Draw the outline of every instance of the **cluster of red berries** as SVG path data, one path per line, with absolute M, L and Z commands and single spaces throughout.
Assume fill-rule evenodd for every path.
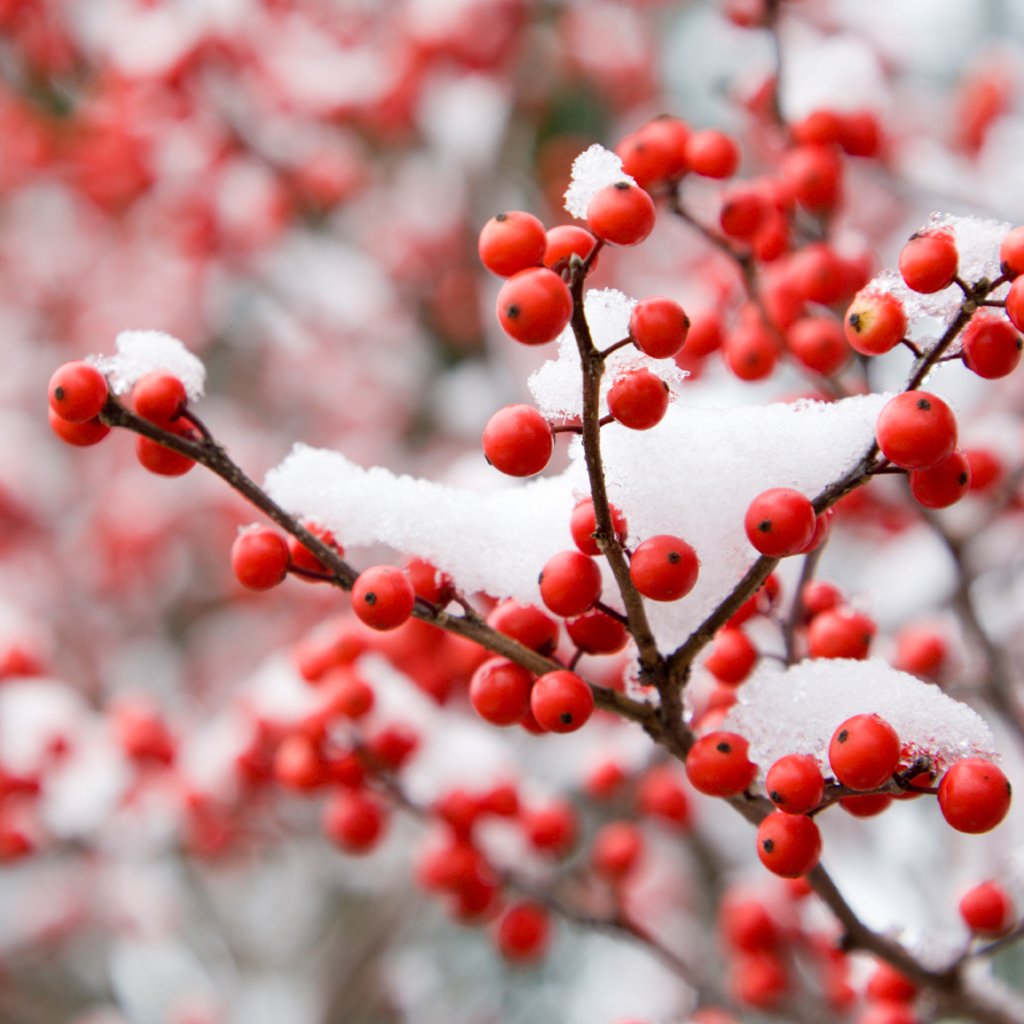
M 81 360 L 63 364 L 54 372 L 49 383 L 49 415 L 51 428 L 60 439 L 70 444 L 82 447 L 97 444 L 109 434 L 111 428 L 99 417 L 110 396 L 106 379 L 96 367 Z M 186 389 L 178 377 L 162 371 L 152 371 L 136 381 L 131 394 L 131 403 L 137 415 L 163 429 L 191 441 L 200 441 L 200 434 L 186 413 L 188 399 Z M 140 434 L 136 438 L 136 456 L 142 466 L 157 475 L 176 477 L 188 472 L 195 464 L 193 459 Z
M 879 813 L 891 803 L 893 785 L 900 787 L 901 795 L 916 795 L 933 780 L 927 767 L 914 772 L 914 766 L 900 764 L 904 752 L 897 732 L 879 715 L 866 712 L 846 720 L 837 727 L 828 746 L 828 761 L 833 778 L 827 781 L 816 756 L 796 753 L 783 756 L 769 767 L 765 781 L 766 792 L 778 809 L 763 819 L 758 829 L 757 846 L 761 862 L 774 873 L 789 878 L 803 877 L 816 865 L 821 851 L 821 837 L 813 816 L 833 802 L 827 792 L 839 786 L 839 803 L 858 817 Z M 982 758 L 970 757 L 954 762 L 943 774 L 937 789 L 939 807 L 947 823 L 958 831 L 975 834 L 990 831 L 1002 821 L 1009 809 L 1011 794 L 1009 781 L 996 765 Z M 686 757 L 687 776 L 695 789 L 710 796 L 734 797 L 748 790 L 757 776 L 757 766 L 749 759 L 749 742 L 740 734 L 719 730 L 700 736 Z

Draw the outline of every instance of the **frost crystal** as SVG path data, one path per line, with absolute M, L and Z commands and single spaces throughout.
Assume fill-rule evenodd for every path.
M 203 395 L 206 373 L 203 363 L 186 348 L 180 340 L 166 333 L 154 330 L 122 331 L 116 338 L 117 353 L 112 356 L 95 356 L 91 361 L 106 375 L 115 394 L 121 395 L 130 392 L 136 381 L 152 371 L 165 371 L 179 377 L 190 399 L 194 401 Z
M 634 185 L 636 180 L 624 172 L 621 159 L 614 153 L 595 143 L 574 159 L 572 167 L 570 184 L 565 194 L 565 209 L 577 219 L 585 219 L 589 204 L 595 193 L 606 186 L 624 181 Z
M 957 760 L 971 755 L 995 760 L 992 735 L 986 723 L 971 708 L 947 696 L 935 684 L 928 684 L 877 659 L 859 661 L 822 659 L 805 661 L 784 671 L 761 669 L 738 691 L 739 700 L 725 719 L 722 728 L 735 731 L 749 739 L 751 759 L 758 764 L 762 777 L 774 761 L 789 753 L 806 753 L 817 757 L 827 775 L 830 771 L 827 753 L 832 734 L 844 720 L 858 714 L 875 712 L 888 721 L 898 733 L 904 749 L 904 761 L 908 764 L 920 756 L 928 756 L 940 772 Z

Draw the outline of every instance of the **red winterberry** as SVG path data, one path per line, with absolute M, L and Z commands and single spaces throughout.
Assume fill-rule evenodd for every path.
M 917 995 L 917 986 L 904 975 L 885 961 L 879 961 L 865 988 L 865 995 L 872 1000 L 907 1003 L 912 1001 Z
M 160 425 L 165 425 L 178 418 L 187 406 L 188 396 L 184 385 L 178 377 L 162 371 L 154 371 L 140 378 L 135 384 L 132 391 L 132 402 L 137 415 Z
M 690 167 L 694 172 L 702 176 L 718 179 L 723 179 L 733 176 L 739 165 L 739 150 L 734 140 L 726 133 L 713 129 L 705 129 L 692 134 L 686 144 L 686 157 Z
M 83 361 L 75 361 L 61 365 L 51 376 L 48 387 L 49 405 L 53 412 L 64 420 L 73 423 L 81 423 L 95 419 L 107 401 L 108 391 L 106 379 L 96 367 Z
M 1016 922 L 1016 912 L 1012 899 L 1002 884 L 993 880 L 978 883 L 964 894 L 959 903 L 959 913 L 966 926 L 976 935 L 993 938 L 1003 935 L 1010 931 Z
M 893 659 L 894 668 L 925 678 L 935 677 L 946 663 L 949 652 L 948 644 L 943 632 L 932 626 L 908 626 L 900 630 L 895 637 L 896 649 Z
M 817 758 L 804 754 L 791 754 L 778 758 L 767 772 L 765 786 L 771 800 L 782 812 L 799 815 L 805 814 L 817 808 L 824 794 L 824 780 Z
M 924 507 L 934 509 L 949 507 L 959 501 L 970 490 L 971 476 L 970 464 L 962 451 L 954 451 L 948 458 L 926 469 L 912 470 L 908 476 L 911 492 L 917 502 Z
M 891 778 L 899 763 L 901 744 L 895 729 L 878 714 L 866 713 L 847 718 L 835 731 L 829 744 L 829 763 L 838 781 L 852 790 L 865 791 L 880 787 Z
M 317 577 L 332 577 L 332 571 L 300 541 L 290 534 L 287 540 L 290 554 L 290 570 L 296 572 L 296 578 L 317 582 Z M 318 524 L 308 522 L 304 524 L 307 530 L 340 556 L 344 554 L 344 548 L 336 541 L 332 532 Z
M 649 236 L 655 225 L 656 211 L 653 200 L 643 188 L 626 182 L 618 182 L 596 191 L 587 208 L 587 224 L 592 233 L 606 243 L 627 246 L 639 244 Z
M 140 465 L 152 473 L 163 476 L 174 477 L 184 475 L 194 467 L 195 461 L 189 456 L 142 435 L 137 435 L 135 442 L 136 457 Z M 187 422 L 181 419 L 164 425 L 163 429 L 185 440 L 195 442 L 200 439 L 198 432 Z
M 936 395 L 921 391 L 908 391 L 897 395 L 884 406 L 876 423 L 876 438 L 882 453 L 896 465 L 902 468 L 913 470 L 929 468 L 947 459 L 957 445 L 957 421 L 950 407 Z
M 899 269 L 904 281 L 911 290 L 926 294 L 938 292 L 951 285 L 957 273 L 959 257 L 955 241 L 949 232 L 941 230 L 929 230 L 912 236 L 904 246 L 899 257 Z
M 747 679 L 757 662 L 758 656 L 757 648 L 742 629 L 732 626 L 725 626 L 717 632 L 709 653 L 704 663 L 705 668 L 720 682 L 729 686 L 737 686 Z
M 698 791 L 707 795 L 727 797 L 735 795 L 745 790 L 754 780 L 758 768 L 748 758 L 749 746 L 747 740 L 738 734 L 726 731 L 714 731 L 703 736 L 696 741 L 686 757 L 686 770 L 689 781 Z
M 1018 330 L 1024 331 L 1024 274 L 1016 278 L 1011 285 L 1005 299 L 1005 310 L 1010 320 Z
M 594 698 L 589 686 L 581 677 L 568 670 L 558 670 L 541 675 L 536 681 L 531 692 L 530 704 L 534 716 L 539 724 L 548 732 L 563 733 L 575 731 L 582 727 L 592 714 L 594 707 Z
M 234 540 L 231 552 L 231 563 L 235 576 L 242 585 L 251 590 L 268 590 L 280 584 L 286 577 L 290 562 L 288 543 L 282 534 L 270 527 L 251 527 L 240 532 Z
M 980 377 L 987 379 L 997 379 L 1008 375 L 1014 370 L 1020 361 L 1024 343 L 1012 324 L 1001 314 L 983 310 L 974 314 L 964 329 L 962 340 L 962 358 L 965 366 Z
M 477 668 L 470 681 L 469 690 L 470 701 L 479 715 L 487 721 L 498 726 L 510 726 L 519 722 L 530 705 L 530 693 L 534 677 L 528 670 L 502 657 L 496 657 L 490 659 Z
M 867 657 L 870 645 L 877 630 L 875 622 L 866 614 L 848 607 L 842 606 L 828 609 L 815 616 L 808 627 L 807 639 L 808 655 L 813 658 L 837 658 L 861 660 Z
M 547 235 L 543 224 L 537 217 L 525 211 L 508 211 L 497 215 L 485 224 L 480 233 L 478 243 L 479 256 L 484 266 L 493 273 L 502 277 L 510 277 L 520 271 L 540 265 L 543 260 L 547 244 Z
M 322 826 L 326 835 L 344 852 L 352 854 L 364 854 L 372 850 L 382 838 L 387 822 L 385 811 L 378 801 L 362 791 L 349 789 L 337 789 L 327 799 L 323 808 Z
M 567 550 L 552 556 L 545 565 L 538 579 L 541 597 L 546 607 L 555 614 L 564 617 L 577 616 L 589 610 L 599 598 L 602 587 L 601 571 L 595 560 L 576 550 Z
M 649 122 L 623 138 L 614 149 L 622 161 L 624 172 L 636 180 L 643 189 L 678 177 L 687 171 L 686 146 L 690 133 L 689 127 L 677 118 L 662 116 Z
M 805 209 L 817 214 L 828 212 L 836 207 L 842 198 L 842 161 L 835 148 L 828 145 L 797 145 L 783 156 L 781 167 L 782 177 L 791 190 L 794 197 Z
M 415 602 L 415 592 L 407 576 L 397 567 L 381 565 L 369 568 L 360 573 L 353 585 L 351 595 L 353 609 L 358 618 L 371 628 L 384 631 L 394 629 L 405 623 L 411 617 Z
M 570 639 L 577 649 L 589 654 L 612 654 L 622 650 L 628 643 L 630 636 L 627 626 L 620 620 L 599 610 L 593 610 L 577 617 L 568 619 L 566 623 L 566 630 Z
M 574 254 L 582 260 L 588 259 L 598 242 L 593 234 L 581 226 L 569 224 L 556 226 L 548 229 L 546 247 L 542 263 L 551 270 L 566 265 Z M 598 258 L 595 254 L 588 268 L 592 271 L 597 266 Z
M 973 834 L 984 833 L 996 827 L 1008 812 L 1011 800 L 1011 785 L 1001 770 L 993 762 L 972 756 L 956 762 L 944 773 L 939 785 L 938 800 L 941 811 L 948 824 L 958 831 Z
M 764 379 L 770 376 L 778 360 L 780 352 L 776 335 L 757 317 L 747 317 L 737 328 L 726 334 L 721 347 L 722 356 L 729 370 L 739 379 L 750 382 Z
M 77 423 L 65 419 L 49 408 L 47 412 L 50 426 L 55 436 L 66 443 L 78 447 L 88 447 L 99 443 L 109 434 L 111 428 L 96 418 Z
M 1010 230 L 1004 237 L 1001 243 L 999 255 L 1002 273 L 1008 278 L 1014 279 L 1024 272 L 1024 226 L 1019 226 Z
M 782 877 L 794 878 L 804 876 L 817 864 L 821 850 L 821 837 L 817 825 L 810 817 L 776 811 L 763 819 L 757 830 L 757 847 L 760 860 L 772 872 Z
M 546 267 L 537 267 L 520 271 L 506 280 L 499 292 L 497 300 L 497 314 L 502 327 L 515 340 L 528 345 L 543 344 L 554 340 L 567 325 L 572 313 L 572 299 L 567 286 L 559 275 Z
M 593 500 L 585 497 L 574 506 L 570 519 L 570 533 L 578 549 L 584 554 L 596 557 L 602 553 L 595 537 L 597 527 Z M 620 544 L 624 543 L 627 533 L 627 521 L 618 509 L 610 505 L 609 507 L 612 525 L 616 538 Z
M 680 538 L 669 535 L 657 535 L 639 543 L 630 560 L 630 576 L 634 585 L 643 596 L 659 601 L 674 601 L 683 597 L 692 590 L 698 578 L 700 563 L 696 553 L 692 547 Z
M 901 342 L 907 332 L 907 318 L 902 303 L 891 293 L 868 291 L 858 293 L 846 311 L 844 322 L 845 337 L 853 349 L 859 353 L 870 356 L 884 354 Z
M 541 807 L 526 810 L 520 815 L 524 832 L 533 849 L 560 857 L 568 854 L 575 842 L 578 829 L 576 815 L 571 805 L 563 800 L 555 800 Z
M 550 940 L 551 925 L 548 910 L 541 904 L 525 901 L 512 905 L 506 910 L 498 924 L 495 939 L 499 951 L 505 959 L 515 963 L 531 963 L 540 959 L 545 953 Z
M 808 368 L 825 376 L 830 376 L 840 369 L 848 359 L 850 354 L 841 325 L 831 317 L 814 316 L 798 319 L 786 332 L 785 341 L 790 351 L 799 362 Z
M 644 850 L 643 837 L 636 825 L 627 821 L 612 821 L 603 826 L 594 837 L 591 853 L 591 862 L 595 872 L 611 882 L 619 882 L 635 870 L 642 857 Z
M 632 311 L 629 323 L 629 335 L 638 349 L 654 359 L 672 358 L 683 348 L 689 327 L 689 320 L 683 308 L 673 300 L 662 297 L 651 297 L 638 301 Z
M 778 558 L 800 553 L 813 539 L 815 528 L 815 513 L 809 499 L 798 491 L 788 488 L 773 488 L 763 492 L 752 500 L 746 512 L 744 523 L 746 533 L 751 543 L 761 554 Z
M 768 201 L 755 189 L 745 184 L 733 188 L 723 194 L 719 218 L 723 232 L 733 238 L 747 240 L 754 236 L 762 226 L 768 213 Z
M 614 419 L 630 429 L 641 430 L 651 429 L 663 419 L 669 403 L 669 390 L 665 382 L 647 369 L 642 368 L 627 372 L 618 378 L 609 390 L 607 397 L 609 412 Z
M 524 404 L 503 406 L 490 418 L 483 432 L 482 443 L 485 456 L 488 462 L 501 472 L 511 476 L 522 477 L 532 476 L 542 471 L 550 460 L 554 446 L 554 437 L 549 423 L 537 409 Z
M 554 651 L 558 638 L 558 625 L 556 621 L 534 605 L 520 603 L 509 598 L 497 605 L 488 615 L 486 620 L 488 625 L 499 632 L 542 654 L 548 655 Z
M 689 799 L 675 768 L 668 765 L 661 765 L 648 770 L 638 781 L 636 798 L 638 810 L 642 814 L 654 817 L 679 827 L 684 827 L 689 823 L 691 815 Z
M 402 568 L 412 584 L 417 596 L 433 604 L 443 608 L 452 600 L 455 593 L 454 583 L 449 576 L 424 559 L 413 556 L 404 561 Z

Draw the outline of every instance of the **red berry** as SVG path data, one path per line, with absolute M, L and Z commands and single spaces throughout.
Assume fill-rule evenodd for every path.
M 1002 240 L 999 254 L 1002 273 L 1008 278 L 1013 279 L 1024 273 L 1024 226 L 1019 226 L 1010 230 Z
M 558 225 L 547 230 L 546 247 L 542 263 L 551 270 L 566 264 L 574 253 L 582 260 L 586 260 L 594 250 L 597 240 L 593 234 L 580 225 Z M 590 271 L 597 266 L 598 260 L 596 255 L 590 264 Z
M 1005 300 L 1005 309 L 1010 320 L 1018 330 L 1024 331 L 1024 276 L 1018 276 L 1011 285 Z
M 967 459 L 970 469 L 970 477 L 969 490 L 978 493 L 987 493 L 1000 484 L 1005 476 L 1005 468 L 1001 459 L 995 452 L 984 448 L 966 449 L 964 453 Z
M 703 358 L 719 348 L 723 339 L 721 318 L 715 311 L 703 311 L 690 316 L 690 326 L 681 356 L 695 358 Z
M 842 161 L 834 147 L 826 145 L 801 145 L 789 150 L 782 159 L 781 172 L 783 179 L 791 190 L 794 197 L 805 209 L 817 214 L 828 212 L 837 206 L 842 196 Z
M 452 600 L 455 592 L 454 584 L 449 576 L 424 559 L 413 556 L 404 561 L 402 568 L 412 584 L 416 595 L 424 600 L 443 608 Z
M 50 378 L 48 390 L 50 408 L 56 415 L 69 422 L 81 423 L 95 419 L 107 401 L 108 391 L 106 379 L 95 366 L 82 361 L 65 363 L 57 369 Z
M 749 953 L 760 951 L 771 951 L 779 948 L 784 938 L 784 933 L 779 923 L 765 904 L 759 899 L 736 895 L 736 891 L 727 891 L 719 909 L 718 918 L 718 927 L 725 944 L 732 950 Z
M 570 617 L 580 615 L 589 610 L 599 598 L 602 587 L 601 572 L 597 562 L 577 550 L 568 550 L 552 556 L 545 565 L 539 576 L 539 584 L 541 597 L 546 607 L 555 614 L 564 617 Z
M 843 722 L 835 731 L 829 744 L 829 761 L 833 772 L 839 782 L 851 789 L 865 791 L 880 787 L 889 780 L 898 767 L 901 750 L 899 736 L 890 724 L 877 714 L 867 713 L 854 716 Z
M 776 1010 L 791 988 L 790 974 L 786 964 L 776 953 L 761 952 L 733 957 L 728 985 L 733 999 L 740 1004 L 762 1010 Z
M 525 835 L 534 849 L 560 857 L 567 855 L 575 843 L 578 829 L 576 815 L 571 805 L 565 801 L 557 800 L 542 807 L 525 811 L 521 818 Z
M 813 658 L 838 658 L 862 660 L 867 657 L 871 642 L 877 630 L 875 622 L 866 614 L 847 607 L 835 607 L 822 612 L 813 618 L 808 629 L 807 640 L 809 656 Z
M 749 746 L 747 740 L 738 734 L 726 731 L 714 731 L 703 736 L 696 741 L 687 756 L 685 764 L 689 782 L 701 793 L 714 796 L 732 796 L 744 791 L 754 780 L 758 768 L 748 758 Z
M 689 321 L 683 308 L 673 300 L 661 297 L 651 297 L 640 301 L 634 306 L 629 323 L 629 334 L 637 348 L 654 359 L 672 358 L 683 348 L 689 327 Z
M 1008 375 L 1014 370 L 1020 361 L 1024 343 L 1012 324 L 1001 314 L 982 310 L 975 314 L 964 329 L 962 344 L 962 358 L 965 366 L 980 377 L 987 379 L 997 379 Z
M 663 765 L 649 769 L 639 780 L 637 790 L 637 807 L 641 814 L 652 816 L 679 827 L 684 827 L 689 824 L 691 816 L 690 801 L 674 767 Z
M 545 655 L 553 652 L 557 644 L 558 636 L 558 623 L 534 605 L 525 605 L 510 599 L 496 606 L 487 616 L 487 624 L 499 632 L 516 640 L 525 646 Z
M 856 295 L 845 315 L 844 326 L 847 341 L 855 351 L 864 355 L 880 355 L 891 350 L 904 338 L 907 328 L 907 318 L 902 303 L 891 293 L 863 291 Z
M 884 406 L 876 423 L 876 437 L 882 453 L 899 467 L 912 470 L 929 468 L 945 460 L 954 450 L 957 440 L 957 421 L 950 407 L 936 395 L 921 391 L 908 391 L 897 395 Z
M 952 235 L 943 230 L 931 230 L 914 235 L 904 246 L 899 257 L 899 270 L 907 286 L 914 291 L 926 294 L 938 292 L 952 284 L 958 269 L 958 251 Z
M 634 585 L 643 596 L 659 601 L 673 601 L 682 598 L 692 590 L 698 578 L 700 563 L 696 553 L 692 547 L 680 538 L 669 535 L 657 535 L 646 540 L 637 546 L 630 561 L 630 576 Z
M 623 170 L 645 189 L 680 176 L 687 171 L 686 146 L 690 133 L 689 127 L 679 119 L 665 116 L 654 119 L 622 139 L 614 150 L 623 162 Z
M 768 214 L 768 202 L 756 189 L 746 185 L 734 187 L 723 195 L 719 219 L 723 232 L 733 238 L 747 240 L 754 236 L 762 226 Z
M 720 348 L 728 369 L 738 378 L 745 381 L 763 380 L 772 374 L 779 357 L 779 345 L 776 337 L 759 318 L 748 317 L 737 328 L 726 335 Z
M 739 163 L 739 150 L 734 140 L 723 132 L 713 129 L 707 129 L 692 133 L 686 145 L 687 161 L 694 172 L 702 176 L 720 179 L 731 177 L 737 170 Z
M 893 801 L 893 797 L 887 794 L 869 794 L 844 797 L 839 802 L 841 808 L 850 815 L 860 818 L 866 818 L 875 816 L 881 813 L 889 807 Z
M 970 464 L 962 451 L 954 451 L 950 456 L 937 464 L 926 469 L 914 470 L 909 473 L 909 481 L 911 492 L 918 503 L 924 507 L 934 509 L 949 507 L 959 501 L 970 489 L 971 477 Z
M 599 610 L 594 610 L 577 617 L 568 619 L 566 623 L 566 630 L 572 643 L 584 653 L 599 655 L 616 653 L 624 648 L 629 641 L 630 635 L 626 625 L 619 620 Z
M 990 880 L 979 883 L 965 893 L 959 903 L 959 912 L 965 924 L 974 934 L 985 937 L 998 937 L 1010 931 L 1016 922 L 1016 911 L 1012 900 L 1004 887 L 998 881 Z
M 601 552 L 594 535 L 597 529 L 593 500 L 585 497 L 574 506 L 570 520 L 570 532 L 577 547 L 584 554 L 597 557 Z M 610 506 L 610 512 L 613 530 L 619 543 L 624 543 L 627 533 L 627 523 L 625 518 L 617 508 Z
M 290 534 L 287 539 L 290 555 L 290 570 L 301 570 L 296 578 L 317 582 L 316 576 L 332 576 L 331 570 L 300 541 Z M 306 522 L 305 527 L 326 545 L 336 551 L 339 556 L 343 556 L 345 550 L 336 541 L 331 531 L 315 523 Z M 300 574 L 308 572 L 309 576 L 304 576 Z
M 586 723 L 594 709 L 594 698 L 589 686 L 581 677 L 568 670 L 557 670 L 540 676 L 536 681 L 531 693 L 530 703 L 533 714 L 540 726 L 548 732 L 565 733 L 575 731 Z
M 757 662 L 758 656 L 757 648 L 742 629 L 727 625 L 717 632 L 710 651 L 704 663 L 705 668 L 720 682 L 729 686 L 737 686 L 747 679 Z
M 156 371 L 145 375 L 136 382 L 132 391 L 132 401 L 137 415 L 158 424 L 165 425 L 178 418 L 186 407 L 188 398 L 184 385 L 179 378 L 166 372 Z
M 270 527 L 251 527 L 240 532 L 233 542 L 231 553 L 232 568 L 237 579 L 246 588 L 259 591 L 271 589 L 281 583 L 286 577 L 290 562 L 288 543 L 282 534 Z
M 484 266 L 498 276 L 509 277 L 522 270 L 540 265 L 543 261 L 547 243 L 546 231 L 541 221 L 531 213 L 520 211 L 508 211 L 497 215 L 486 223 L 480 233 L 478 243 L 479 256 Z
M 849 155 L 868 158 L 875 157 L 880 153 L 884 141 L 881 127 L 875 114 L 870 111 L 854 111 L 843 114 L 841 122 L 841 136 L 838 142 Z
M 658 424 L 664 416 L 669 404 L 669 390 L 665 382 L 648 370 L 643 368 L 630 371 L 618 378 L 609 390 L 607 397 L 609 412 L 615 420 L 632 429 L 647 430 Z
M 927 626 L 908 626 L 899 631 L 896 637 L 896 650 L 893 660 L 894 668 L 925 678 L 935 677 L 946 663 L 949 652 L 948 645 L 944 633 L 936 628 Z
M 523 901 L 510 906 L 503 915 L 497 927 L 495 939 L 499 951 L 505 959 L 515 963 L 531 963 L 540 959 L 546 951 L 550 940 L 550 920 L 548 911 L 541 904 Z
M 502 327 L 515 340 L 528 345 L 544 344 L 557 338 L 568 323 L 572 313 L 572 299 L 567 286 L 560 276 L 546 267 L 537 267 L 520 271 L 504 282 L 497 299 L 497 314 Z
M 821 837 L 817 825 L 810 817 L 776 811 L 763 819 L 757 830 L 757 847 L 760 860 L 773 873 L 786 878 L 802 877 L 817 864 L 821 850 Z
M 778 759 L 768 771 L 765 784 L 769 797 L 781 811 L 790 814 L 805 814 L 817 808 L 824 794 L 824 779 L 816 758 L 802 754 L 789 754 Z
M 830 376 L 840 369 L 848 360 L 850 353 L 844 337 L 843 329 L 838 322 L 830 317 L 815 316 L 798 319 L 788 330 L 785 339 L 789 350 L 800 363 L 812 370 L 825 376 Z
M 62 418 L 51 408 L 47 409 L 50 428 L 58 438 L 68 444 L 78 447 L 86 447 L 94 445 L 103 440 L 110 432 L 111 428 L 97 419 L 93 419 L 78 423 Z
M 519 722 L 529 707 L 533 675 L 527 670 L 503 657 L 496 657 L 490 659 L 477 668 L 470 681 L 469 692 L 470 701 L 479 715 L 487 721 L 498 726 L 510 726 Z
M 504 406 L 492 416 L 483 430 L 482 442 L 484 453 L 489 463 L 501 472 L 511 476 L 522 477 L 532 476 L 542 471 L 550 460 L 554 446 L 554 438 L 550 425 L 538 410 L 525 404 Z
M 135 444 L 136 456 L 139 463 L 147 470 L 157 475 L 172 477 L 184 475 L 194 467 L 195 463 L 193 459 L 143 435 L 137 435 Z M 199 433 L 186 421 L 179 420 L 165 425 L 164 429 L 186 440 L 199 441 Z
M 595 872 L 611 882 L 619 882 L 635 870 L 644 853 L 644 840 L 639 830 L 633 823 L 625 821 L 612 821 L 602 827 L 595 836 L 591 852 L 591 861 Z
M 836 585 L 826 581 L 818 580 L 812 580 L 805 584 L 801 592 L 801 602 L 806 620 L 811 620 L 821 613 L 832 609 L 842 604 L 843 600 L 843 593 Z
M 655 225 L 656 212 L 653 200 L 643 188 L 623 181 L 601 188 L 592 198 L 587 209 L 587 225 L 595 236 L 607 243 L 628 246 L 639 244 L 649 236 Z
M 996 827 L 1008 812 L 1011 800 L 1011 786 L 1003 772 L 994 764 L 984 759 L 973 757 L 955 762 L 942 777 L 939 786 L 938 798 L 940 809 L 948 824 L 958 831 L 973 834 L 984 833 Z
M 359 619 L 371 628 L 384 631 L 394 629 L 408 621 L 412 614 L 415 602 L 415 592 L 407 576 L 398 568 L 382 564 L 365 570 L 356 578 L 351 594 L 353 610 Z
M 745 531 L 751 543 L 761 554 L 778 558 L 799 553 L 810 544 L 813 538 L 816 524 L 814 510 L 809 499 L 799 492 L 789 488 L 772 488 L 755 497 L 748 507 L 744 521 Z
M 917 995 L 917 986 L 904 975 L 885 961 L 879 961 L 865 988 L 865 994 L 871 1000 L 910 1003 Z
M 378 801 L 359 790 L 338 789 L 328 797 L 323 809 L 322 826 L 325 833 L 344 853 L 363 854 L 372 850 L 382 838 L 387 821 L 384 810 Z

